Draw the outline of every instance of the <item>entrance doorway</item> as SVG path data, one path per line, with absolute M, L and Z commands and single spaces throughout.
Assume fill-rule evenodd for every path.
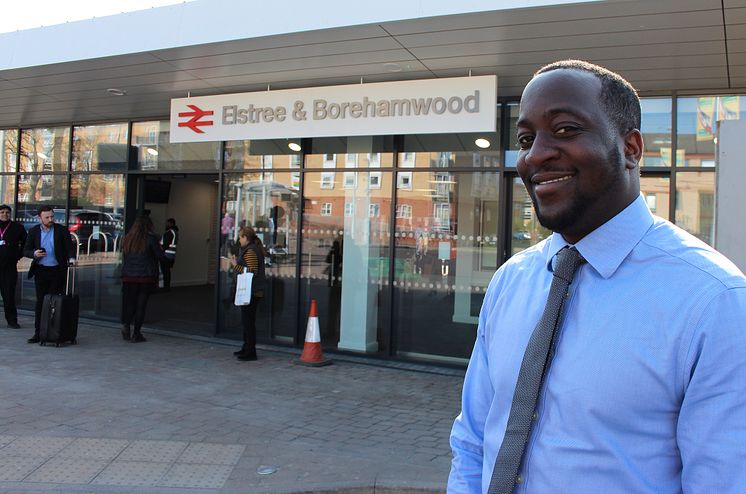
M 145 323 L 149 327 L 205 335 L 215 335 L 215 294 L 219 240 L 218 229 L 218 174 L 165 174 L 136 176 L 137 210 L 148 212 L 153 221 L 156 233 L 160 236 L 165 232 L 167 219 L 174 218 L 178 232 L 175 261 L 171 271 L 170 290 L 163 287 L 163 273 L 160 277 L 159 290 L 150 298 Z

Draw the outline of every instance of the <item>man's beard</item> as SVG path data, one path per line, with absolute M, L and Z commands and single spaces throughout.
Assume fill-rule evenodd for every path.
M 617 147 L 614 145 L 607 155 L 607 161 L 601 166 L 608 166 L 611 170 L 611 176 L 607 177 L 606 183 L 598 184 L 600 189 L 592 195 L 586 194 L 579 192 L 572 197 L 570 203 L 566 209 L 558 214 L 553 216 L 547 216 L 543 214 L 533 195 L 531 198 L 539 223 L 544 227 L 554 232 L 561 232 L 569 230 L 586 214 L 589 209 L 595 207 L 595 202 L 606 194 L 611 192 L 615 187 L 621 185 L 621 181 L 624 173 L 624 164 L 621 153 Z

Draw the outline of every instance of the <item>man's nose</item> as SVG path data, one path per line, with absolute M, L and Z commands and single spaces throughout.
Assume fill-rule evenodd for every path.
M 538 165 L 544 162 L 558 158 L 560 153 L 555 141 L 551 136 L 546 135 L 546 133 L 540 132 L 535 135 L 535 136 L 530 148 L 523 158 L 530 165 Z

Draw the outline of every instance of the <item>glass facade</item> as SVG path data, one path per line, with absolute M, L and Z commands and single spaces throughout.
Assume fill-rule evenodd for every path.
M 268 287 L 257 318 L 259 340 L 302 346 L 311 300 L 317 301 L 322 344 L 327 349 L 393 358 L 465 363 L 470 353 L 482 300 L 492 274 L 507 258 L 547 237 L 551 233 L 540 225 L 515 166 L 518 149 L 515 134 L 518 104 L 501 102 L 496 133 L 344 137 L 170 144 L 167 121 L 122 122 L 79 126 L 0 130 L 0 201 L 12 205 L 15 218 L 30 229 L 42 204 L 54 207 L 56 221 L 69 227 L 78 246 L 81 314 L 118 321 L 122 293 L 115 275 L 123 233 L 138 211 L 148 210 L 159 231 L 167 217 L 178 217 L 182 238 L 173 275 L 178 285 L 199 286 L 192 304 L 156 294 L 151 323 L 183 321 L 183 328 L 203 326 L 202 333 L 241 338 L 240 312 L 233 304 L 235 273 L 229 268 L 229 256 L 236 253 L 238 230 L 245 225 L 253 226 L 266 247 Z M 714 124 L 718 119 L 741 118 L 741 96 L 686 97 L 645 98 L 642 102 L 645 149 L 641 170 L 641 191 L 654 214 L 670 220 L 707 242 L 713 243 L 715 168 Z M 33 283 L 19 276 L 20 307 L 33 308 Z M 172 318 L 157 312 L 170 303 L 173 307 Z M 20 271 L 28 269 L 28 260 L 21 261 Z

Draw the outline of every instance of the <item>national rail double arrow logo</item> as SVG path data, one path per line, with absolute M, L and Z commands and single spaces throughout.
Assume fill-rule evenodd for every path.
M 201 134 L 205 132 L 198 127 L 207 126 L 212 126 L 214 122 L 211 120 L 202 120 L 202 117 L 211 116 L 215 113 L 211 110 L 203 110 L 195 105 L 189 104 L 186 106 L 191 109 L 191 112 L 182 112 L 178 113 L 178 117 L 192 117 L 187 121 L 178 123 L 178 127 L 186 127 L 197 133 Z

